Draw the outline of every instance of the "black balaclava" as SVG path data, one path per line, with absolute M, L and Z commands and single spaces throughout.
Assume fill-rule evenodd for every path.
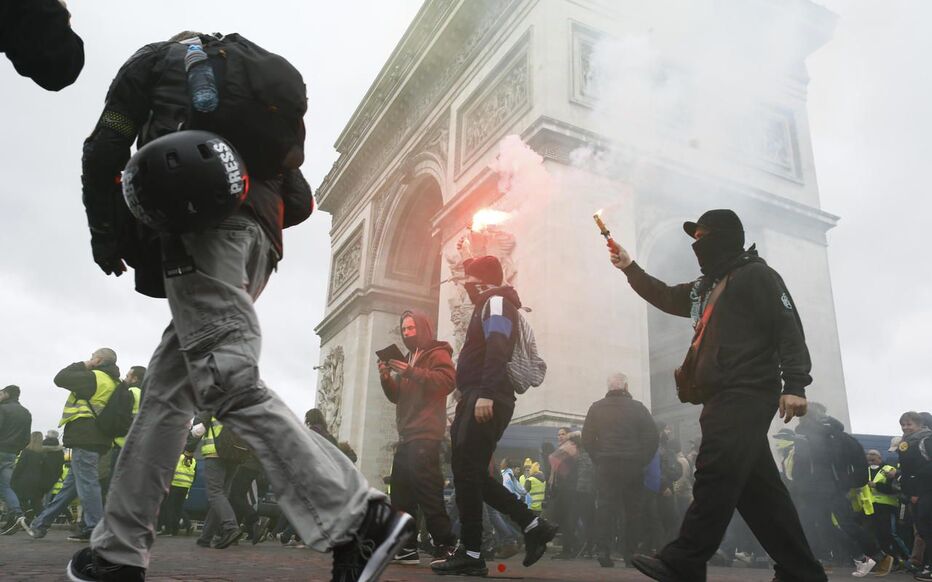
M 685 222 L 683 227 L 688 236 L 695 237 L 696 228 L 702 227 L 708 231 L 703 237 L 695 241 L 692 246 L 700 267 L 701 272 L 705 275 L 714 275 L 719 269 L 744 252 L 745 237 L 742 223 L 739 218 L 731 209 L 716 209 L 705 212 L 696 222 Z
M 721 266 L 744 252 L 744 231 L 722 230 L 720 231 L 712 231 L 693 243 L 692 247 L 697 258 L 701 272 L 705 275 L 713 274 Z

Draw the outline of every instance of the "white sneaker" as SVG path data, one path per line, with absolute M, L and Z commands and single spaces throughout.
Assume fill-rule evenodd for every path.
M 855 560 L 856 570 L 851 574 L 855 577 L 864 577 L 868 575 L 874 567 L 876 565 L 876 561 L 869 557 L 865 557 L 864 561 Z

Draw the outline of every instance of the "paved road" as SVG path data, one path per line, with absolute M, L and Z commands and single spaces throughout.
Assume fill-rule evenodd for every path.
M 330 556 L 307 550 L 284 548 L 274 541 L 254 546 L 247 543 L 221 551 L 196 547 L 192 536 L 173 538 L 158 538 L 148 578 L 152 582 L 192 581 L 326 581 L 330 579 Z M 33 540 L 21 532 L 13 536 L 0 537 L 0 580 L 7 582 L 57 582 L 65 580 L 64 572 L 69 556 L 82 546 L 66 541 L 66 531 L 53 529 L 45 539 Z M 536 581 L 595 582 L 599 581 L 644 582 L 648 580 L 633 570 L 619 568 L 601 569 L 595 561 L 554 561 L 546 556 L 532 568 L 522 568 L 519 557 L 490 563 L 490 579 Z M 714 568 L 710 570 L 709 582 L 770 582 L 773 573 L 763 570 Z M 390 566 L 382 577 L 382 582 L 439 581 L 438 577 L 432 575 L 425 559 L 420 566 Z M 846 573 L 832 575 L 832 580 L 851 579 Z M 893 575 L 888 580 L 906 580 L 911 578 Z

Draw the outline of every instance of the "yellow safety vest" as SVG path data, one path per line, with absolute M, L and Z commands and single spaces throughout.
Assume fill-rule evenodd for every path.
M 217 419 L 212 417 L 210 423 L 210 425 L 202 440 L 201 449 L 201 453 L 204 458 L 218 458 L 215 440 L 223 430 L 223 425 Z
M 96 378 L 97 385 L 96 390 L 90 401 L 93 411 L 88 405 L 88 400 L 77 398 L 73 392 L 69 394 L 63 409 L 62 416 L 58 426 L 60 427 L 80 418 L 92 418 L 103 409 L 109 400 L 117 384 L 115 380 L 103 371 L 97 370 L 92 370 Z
M 186 488 L 191 488 L 195 479 L 196 469 L 196 460 L 192 458 L 191 461 L 190 466 L 186 466 L 184 462 L 186 457 L 183 453 L 178 460 L 173 478 L 170 486 Z
M 141 389 L 137 387 L 129 387 L 128 389 L 133 396 L 134 400 L 132 411 L 133 418 L 138 414 L 141 398 Z M 114 443 L 121 448 L 125 445 L 125 436 L 123 437 L 117 437 L 114 439 Z
M 526 476 L 522 475 L 519 479 L 520 483 L 531 496 L 531 502 L 530 509 L 534 511 L 542 511 L 542 504 L 544 500 L 546 492 L 546 483 L 533 476 Z M 526 485 L 528 482 L 530 486 Z
M 860 508 L 864 514 L 869 516 L 874 514 L 874 504 L 888 505 L 894 507 L 899 507 L 899 499 L 894 495 L 878 492 L 870 487 L 869 484 L 862 487 L 859 491 L 858 496 L 860 503 Z M 882 484 L 887 482 L 887 478 L 884 472 L 892 470 L 894 468 L 888 465 L 884 465 L 877 472 L 872 481 L 874 484 Z
M 63 483 L 69 472 L 70 468 L 70 464 L 64 464 L 61 472 L 60 479 L 56 482 L 51 491 L 51 493 L 53 496 L 58 494 L 62 489 Z

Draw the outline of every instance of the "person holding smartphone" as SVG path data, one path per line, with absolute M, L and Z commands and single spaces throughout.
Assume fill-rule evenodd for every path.
M 452 553 L 457 543 L 443 501 L 443 479 L 440 466 L 440 449 L 446 430 L 446 398 L 455 389 L 455 371 L 452 359 L 452 348 L 447 342 L 435 340 L 429 320 L 423 314 L 406 310 L 400 318 L 400 329 L 405 346 L 409 351 L 405 358 L 397 348 L 382 351 L 378 363 L 381 386 L 388 400 L 396 405 L 396 422 L 399 439 L 394 458 L 391 479 L 391 500 L 394 507 L 414 516 L 419 506 L 424 515 L 429 533 L 438 549 L 438 557 Z M 396 563 L 415 565 L 420 563 L 416 542 L 413 538 L 396 556 Z

